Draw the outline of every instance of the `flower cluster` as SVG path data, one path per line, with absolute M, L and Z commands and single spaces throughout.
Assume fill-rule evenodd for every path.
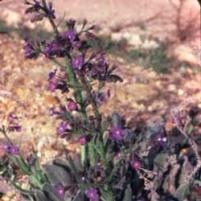
M 9 131 L 13 131 L 20 132 L 22 128 L 18 121 L 18 117 L 13 113 L 10 113 L 8 116 L 8 125 L 9 123 L 8 128 Z
M 2 125 L 2 127 L 0 129 L 0 134 L 1 132 L 4 136 L 6 140 L 6 142 L 1 144 L 1 149 L 6 153 L 10 155 L 19 155 L 20 149 L 19 151 L 19 147 L 12 142 L 9 138 L 7 134 L 9 132 L 21 132 L 22 128 L 22 127 L 19 123 L 19 118 L 13 113 L 9 113 L 7 117 L 7 125 Z
M 25 53 L 25 58 L 34 58 L 38 57 L 40 53 L 44 55 L 49 59 L 54 60 L 57 58 L 66 58 L 73 69 L 75 73 L 81 74 L 85 74 L 89 79 L 94 79 L 102 81 L 121 81 L 123 80 L 112 72 L 116 69 L 115 65 L 110 68 L 107 62 L 103 53 L 99 52 L 91 53 L 90 48 L 90 40 L 95 40 L 90 36 L 93 35 L 92 31 L 94 27 L 93 26 L 87 27 L 86 21 L 84 21 L 80 30 L 76 29 L 76 23 L 73 19 L 66 21 L 66 30 L 59 32 L 55 26 L 54 21 L 51 21 L 55 30 L 55 37 L 51 40 L 47 41 L 43 41 L 35 43 L 27 40 L 24 47 Z M 34 9 L 34 12 L 39 12 L 43 8 L 39 3 L 39 9 Z M 32 4 L 31 11 L 33 8 L 37 7 L 38 3 L 35 2 L 35 7 Z
M 25 2 L 25 4 L 29 6 L 28 7 L 26 10 L 27 15 L 29 13 L 33 14 L 32 17 L 32 22 L 36 21 L 40 21 L 41 20 L 45 17 L 47 17 L 51 19 L 55 19 L 55 9 L 54 11 L 51 1 L 50 3 L 46 3 L 46 1 L 42 1 L 42 2 L 38 0 L 29 1 L 27 0 Z
M 62 93 L 67 92 L 68 92 L 68 86 L 65 80 L 65 75 L 63 72 L 58 72 L 58 71 L 56 68 L 54 71 L 49 73 L 48 78 L 48 90 L 52 92 L 55 92 L 57 90 L 61 90 Z M 64 75 L 62 75 L 63 73 Z
M 5 144 L 4 147 L 3 147 L 6 153 L 12 155 L 18 155 L 19 153 L 19 149 L 16 145 L 10 144 Z
M 90 201 L 99 201 L 100 199 L 98 193 L 98 191 L 97 190 L 93 188 L 88 188 L 90 189 L 86 189 L 85 192 L 86 195 L 89 200 Z

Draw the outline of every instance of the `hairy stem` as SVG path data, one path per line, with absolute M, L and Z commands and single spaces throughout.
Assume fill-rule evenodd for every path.
M 93 109 L 94 114 L 96 118 L 98 121 L 98 129 L 100 129 L 101 125 L 101 115 L 99 111 L 95 100 L 91 92 L 91 90 L 92 90 L 90 85 L 88 83 L 83 74 L 83 73 L 78 74 L 80 75 L 79 77 L 81 81 L 81 82 L 83 85 L 85 92 L 86 90 L 87 96 L 88 96 Z
M 83 120 L 87 120 L 87 116 L 86 109 L 84 105 L 82 93 L 82 89 L 78 89 L 75 87 L 74 87 L 75 97 L 76 100 L 79 104 L 81 109 L 81 113 L 83 118 Z M 72 68 L 69 64 L 67 58 L 66 61 L 66 66 L 65 68 L 69 81 L 72 85 L 72 86 L 81 86 L 77 78 L 76 77 L 74 72 Z
M 9 144 L 13 145 L 13 143 L 8 136 L 6 132 L 6 130 L 4 126 L 2 126 L 4 127 L 0 129 L 0 131 L 8 142 L 9 142 Z
M 54 21 L 51 17 L 48 16 L 48 19 L 57 37 L 58 35 L 59 37 L 59 32 L 56 25 Z M 48 10 L 48 6 L 47 5 L 46 0 L 42 0 L 43 5 L 46 10 Z

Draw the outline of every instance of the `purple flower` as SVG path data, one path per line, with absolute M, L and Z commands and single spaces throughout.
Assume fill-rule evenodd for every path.
M 36 58 L 37 58 L 38 54 L 33 46 L 30 42 L 26 41 L 25 45 L 24 46 L 24 52 L 25 58 L 29 59 Z
M 64 198 L 65 196 L 65 187 L 63 185 L 59 184 L 60 185 L 56 185 L 54 188 L 57 194 L 60 198 Z
M 117 126 L 113 127 L 110 131 L 110 135 L 111 139 L 116 140 L 114 141 L 119 141 L 123 140 L 124 136 L 124 130 L 120 127 L 115 127 Z
M 55 9 L 54 11 L 53 6 L 51 2 L 49 2 L 47 6 L 46 12 L 46 16 L 51 18 L 53 19 L 57 18 L 55 16 Z
M 37 0 L 33 0 L 32 2 L 26 1 L 24 2 L 28 5 L 30 6 L 26 9 L 25 13 L 26 12 L 27 13 L 42 14 L 40 15 L 44 14 L 42 15 L 49 18 L 55 19 L 55 10 L 54 10 L 51 2 L 45 5 L 41 4 L 41 2 Z
M 92 63 L 92 66 L 90 70 L 89 75 L 90 76 L 95 79 L 101 80 L 105 80 L 107 78 L 108 70 L 109 67 L 107 63 L 106 62 L 105 58 L 103 54 L 98 54 L 100 55 L 96 55 L 95 62 Z
M 48 84 L 48 90 L 52 92 L 55 92 L 57 89 L 62 91 L 62 93 L 67 92 L 68 92 L 68 88 L 67 84 L 63 78 L 62 77 L 58 77 L 56 74 L 56 70 L 54 71 L 49 73 L 48 78 L 49 83 Z
M 57 69 L 55 69 L 55 70 L 48 73 L 48 80 L 50 80 L 56 76 Z
M 81 70 L 84 64 L 84 58 L 83 54 L 77 56 L 73 58 L 72 59 L 71 64 L 74 69 L 77 70 Z
M 19 118 L 13 113 L 10 113 L 8 116 L 8 120 L 9 122 L 13 122 Z
M 164 133 L 158 133 L 154 135 L 152 139 L 152 140 L 155 145 L 164 146 L 167 142 L 167 138 Z
M 9 154 L 14 155 L 18 155 L 19 153 L 19 149 L 16 145 L 10 144 L 6 144 L 8 145 L 4 145 L 4 150 Z
M 59 125 L 57 129 L 57 132 L 60 137 L 65 137 L 68 131 L 69 132 L 71 129 L 71 127 L 69 123 L 65 121 L 62 121 Z
M 88 136 L 81 136 L 79 139 L 80 146 L 81 145 L 86 145 L 88 142 Z
M 110 92 L 109 89 L 106 93 L 100 92 L 93 92 L 93 95 L 96 101 L 96 102 L 99 106 L 103 104 L 110 96 Z
M 18 118 L 14 113 L 10 113 L 8 116 L 8 124 L 9 122 L 8 129 L 9 131 L 13 131 L 20 132 L 22 128 L 20 124 L 19 126 L 18 119 Z
M 72 28 L 70 29 L 63 34 L 65 39 L 69 42 L 69 51 L 73 49 L 77 49 L 81 48 L 82 44 L 82 42 L 80 41 L 75 29 Z
M 76 40 L 71 43 L 72 47 L 72 48 L 79 49 L 82 45 L 82 43 L 78 40 Z
M 55 92 L 57 88 L 58 84 L 57 80 L 55 79 L 53 79 L 49 81 L 48 86 L 48 90 L 52 92 Z
M 38 12 L 42 7 L 41 3 L 37 0 L 33 0 L 33 3 L 29 2 L 30 1 L 25 1 L 25 2 L 27 5 L 31 5 L 26 9 L 25 13 L 29 13 Z
M 165 144 L 167 141 L 167 137 L 158 137 L 156 140 L 161 144 Z
M 100 199 L 99 200 L 99 195 L 97 189 L 93 188 L 89 188 L 85 190 L 85 194 L 87 198 L 91 201 L 99 201 Z
M 78 110 L 78 107 L 76 102 L 72 100 L 70 100 L 67 105 L 68 110 L 70 111 L 74 111 Z
M 69 29 L 71 30 L 66 31 L 64 34 L 67 39 L 71 42 L 75 41 L 75 40 L 77 36 L 77 34 L 75 30 L 73 29 Z
M 21 125 L 17 124 L 13 125 L 10 125 L 8 128 L 9 131 L 12 131 L 21 132 L 22 128 Z
M 46 57 L 50 57 L 49 58 L 54 56 L 58 56 L 61 57 L 65 55 L 65 54 L 61 46 L 57 40 L 54 40 L 46 44 L 44 51 L 44 55 L 45 53 Z
M 59 36 L 58 36 L 53 40 L 49 42 L 47 42 L 44 46 L 44 53 L 48 58 L 51 57 L 57 56 L 58 57 L 63 57 L 67 55 L 68 55 L 72 45 L 71 44 L 69 41 L 70 40 L 67 40 L 65 36 L 61 35 Z
M 99 66 L 103 66 L 107 65 L 106 60 L 103 53 L 101 53 L 97 59 L 98 64 Z
M 139 170 L 142 166 L 140 161 L 136 159 L 135 159 L 131 161 L 131 167 L 135 170 Z

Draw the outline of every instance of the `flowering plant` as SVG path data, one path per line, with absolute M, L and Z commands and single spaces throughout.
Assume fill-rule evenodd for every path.
M 182 201 L 186 199 L 197 200 L 196 196 L 192 197 L 189 193 L 191 189 L 200 187 L 200 157 L 196 143 L 191 136 L 193 130 L 195 113 L 188 115 L 188 120 L 183 119 L 177 114 L 173 114 L 171 130 L 167 130 L 164 122 L 153 126 L 131 127 L 118 113 L 113 113 L 111 117 L 104 116 L 100 112 L 99 107 L 110 94 L 104 93 L 103 89 L 106 83 L 122 81 L 121 77 L 114 73 L 116 67 L 108 64 L 103 52 L 92 50 L 91 43 L 97 38 L 93 32 L 93 26 L 88 26 L 85 20 L 80 27 L 74 20 L 67 20 L 66 25 L 66 30 L 61 31 L 55 22 L 56 16 L 52 4 L 44 0 L 32 0 L 24 2 L 28 5 L 26 13 L 31 15 L 31 21 L 37 21 L 47 19 L 50 23 L 54 32 L 54 38 L 49 41 L 36 41 L 26 40 L 24 48 L 26 59 L 34 59 L 42 55 L 56 64 L 58 68 L 48 74 L 48 90 L 53 91 L 60 90 L 65 98 L 66 103 L 50 109 L 51 115 L 61 120 L 57 128 L 57 135 L 65 140 L 74 140 L 80 143 L 80 154 L 71 154 L 66 151 L 66 160 L 55 159 L 51 164 L 41 166 L 36 153 L 32 153 L 28 158 L 24 158 L 19 149 L 8 137 L 8 131 L 20 131 L 21 127 L 17 121 L 17 117 L 13 114 L 8 115 L 10 124 L 6 127 L 2 126 L 1 131 L 7 140 L 3 147 L 8 157 L 3 158 L 1 162 L 2 169 L 1 174 L 10 181 L 21 193 L 25 199 L 35 201 L 82 201 L 86 200 L 93 201 L 164 201 Z M 29 189 L 24 189 L 17 179 L 19 172 L 28 179 Z M 191 169 L 184 171 L 184 163 L 191 165 Z M 186 181 L 180 179 L 184 173 L 187 177 Z M 172 176 L 177 178 L 173 181 L 169 181 Z M 184 149 L 188 149 L 187 153 L 183 153 Z

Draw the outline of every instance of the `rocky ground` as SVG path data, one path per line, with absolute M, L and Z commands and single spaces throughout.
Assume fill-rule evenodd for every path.
M 153 69 L 144 67 L 138 63 L 132 62 L 128 62 L 124 57 L 118 56 L 112 52 L 107 56 L 110 61 L 118 66 L 117 70 L 123 79 L 123 83 L 113 84 L 108 84 L 107 87 L 111 92 L 111 97 L 101 108 L 105 115 L 115 111 L 119 112 L 133 122 L 143 120 L 147 121 L 156 120 L 174 108 L 196 104 L 201 107 L 201 96 L 200 41 L 197 35 L 183 43 L 177 38 L 175 43 L 171 44 L 170 48 L 175 52 L 173 56 L 178 62 L 176 68 L 171 68 L 168 73 L 164 74 L 155 72 Z M 62 95 L 58 93 L 52 94 L 47 91 L 47 73 L 56 66 L 48 62 L 44 57 L 33 61 L 24 59 L 23 50 L 23 39 L 13 32 L 10 34 L 0 34 L 0 112 L 1 122 L 5 122 L 5 116 L 11 112 L 15 112 L 20 118 L 20 122 L 23 128 L 21 133 L 17 134 L 11 134 L 11 136 L 22 148 L 27 153 L 31 146 L 38 151 L 43 162 L 50 160 L 60 153 L 64 147 L 71 149 L 76 150 L 77 145 L 70 145 L 56 137 L 55 130 L 57 122 L 49 114 L 48 109 L 53 106 L 58 102 L 56 97 Z M 139 35 L 146 33 L 148 35 L 147 30 L 136 28 L 129 32 L 130 27 L 117 32 L 113 30 L 113 25 L 111 25 L 106 32 L 110 34 L 112 39 L 118 42 L 120 39 L 124 38 L 128 41 L 129 47 L 137 47 L 145 43 L 141 41 Z M 6 9 L 7 14 L 4 13 L 3 21 L 8 16 L 16 14 L 14 18 L 10 17 L 13 27 L 13 19 L 20 19 L 20 15 L 12 10 L 7 10 L 8 8 L 16 9 L 17 5 L 21 8 L 20 4 L 8 4 L 10 5 Z M 15 201 L 12 198 L 12 192 L 9 191 L 9 194 L 0 201 Z M 57 9 L 61 9 L 62 3 L 57 3 Z M 185 44 L 194 44 L 194 50 Z M 77 1 L 74 1 L 71 12 L 74 8 Z M 116 5 L 111 0 L 111 6 Z M 122 19 L 115 23 L 119 25 Z M 8 189 L 0 189 L 0 191 L 7 191 Z M 20 28 L 18 20 L 16 26 Z M 91 19 L 96 20 L 93 14 Z M 4 6 L 7 4 L 2 4 L 1 10 Z M 152 32 L 150 38 L 154 37 Z M 149 38 L 148 43 L 152 40 Z M 142 33 L 136 32 L 140 30 Z M 9 20 L 7 20 L 9 26 Z

